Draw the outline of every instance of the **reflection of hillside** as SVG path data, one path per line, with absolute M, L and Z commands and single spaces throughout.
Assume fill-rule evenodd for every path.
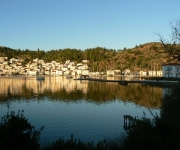
M 121 85 L 117 83 L 109 82 L 101 82 L 75 81 L 71 79 L 67 79 L 62 77 L 48 77 L 43 81 L 38 81 L 34 78 L 19 78 L 21 77 L 13 78 L 4 78 L 0 77 L 0 100 L 5 101 L 13 98 L 18 99 L 22 98 L 29 99 L 33 97 L 38 97 L 39 100 L 44 97 L 48 97 L 51 100 L 56 100 L 75 101 L 83 99 L 90 100 L 97 103 L 102 103 L 113 100 L 118 99 L 125 101 L 131 101 L 136 104 L 146 106 L 144 107 L 160 108 L 161 104 L 162 94 L 162 87 L 154 87 L 146 85 L 136 84 L 129 84 L 126 86 Z
M 160 108 L 161 104 L 162 94 L 162 88 L 160 87 L 154 87 L 146 85 L 136 84 L 129 84 L 126 86 L 121 85 L 117 83 L 109 82 L 111 83 L 104 83 L 104 82 L 100 84 L 97 82 L 91 82 L 90 84 L 89 82 L 88 95 L 88 99 L 91 99 L 99 101 L 105 101 L 115 99 L 120 99 L 126 102 L 127 101 L 131 101 L 135 103 L 135 104 L 142 105 L 146 107 Z
M 155 108 L 159 108 L 161 107 L 162 93 L 162 88 L 160 87 L 154 87 L 146 85 L 136 84 L 130 84 L 132 85 L 128 85 L 127 88 L 124 88 L 124 91 L 120 93 L 119 92 L 121 99 L 123 99 L 125 101 L 130 100 L 137 104 L 145 106 L 149 108 L 150 107 Z

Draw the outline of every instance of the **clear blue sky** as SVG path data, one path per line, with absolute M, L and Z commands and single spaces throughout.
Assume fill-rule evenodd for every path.
M 89 48 L 93 48 L 98 46 L 102 47 L 115 49 L 132 48 L 140 44 L 144 44 L 150 42 L 158 42 L 158 36 L 153 33 L 159 33 L 167 37 L 172 32 L 168 21 L 180 19 L 180 0 L 0 0 L 0 46 L 6 46 L 15 49 L 22 49 L 37 50 L 38 48 L 41 50 L 46 50 L 70 48 L 74 48 L 83 50 Z

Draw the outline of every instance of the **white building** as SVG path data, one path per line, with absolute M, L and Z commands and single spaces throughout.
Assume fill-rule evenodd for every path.
M 90 76 L 99 76 L 101 74 L 98 72 L 90 72 Z
M 44 60 L 38 60 L 38 63 L 43 64 L 45 64 Z
M 156 71 L 148 71 L 148 75 L 153 77 L 157 76 L 157 75 Z
M 76 75 L 76 71 L 72 71 L 71 74 L 71 75 L 75 76 Z
M 47 69 L 44 73 L 46 74 L 44 75 L 49 75 L 50 73 L 49 69 L 48 71 Z
M 65 67 L 64 68 L 63 66 L 62 71 L 67 71 L 69 69 Z
M 70 71 L 68 70 L 64 72 L 64 75 L 69 75 L 70 73 Z
M 141 76 L 147 76 L 147 72 L 145 71 L 141 71 L 139 72 Z
M 83 64 L 82 63 L 78 63 L 77 66 L 82 66 Z
M 114 76 L 115 75 L 115 71 L 113 70 L 107 70 L 107 76 Z
M 149 71 L 148 74 L 149 76 L 156 77 L 161 77 L 162 75 L 162 71 Z
M 26 73 L 29 75 L 36 76 L 37 72 L 33 70 L 31 70 Z
M 36 58 L 32 60 L 34 61 L 32 62 L 36 62 L 37 63 L 38 62 L 38 58 Z
M 124 75 L 130 75 L 131 73 L 130 69 L 125 69 L 123 72 Z
M 63 71 L 60 70 L 56 70 L 56 76 L 63 75 Z
M 50 74 L 54 76 L 56 76 L 56 70 L 51 70 Z
M 174 63 L 171 63 L 167 64 L 163 64 L 162 67 L 163 77 L 175 77 L 180 78 L 180 64 Z
M 12 58 L 8 61 L 11 63 L 19 62 L 18 61 L 18 59 L 14 58 Z
M 82 63 L 89 63 L 89 60 L 82 60 Z
M 81 75 L 89 75 L 89 70 L 81 70 Z
M 157 71 L 157 75 L 158 77 L 162 77 L 162 71 Z
M 4 57 L 0 57 L 0 63 L 4 62 Z

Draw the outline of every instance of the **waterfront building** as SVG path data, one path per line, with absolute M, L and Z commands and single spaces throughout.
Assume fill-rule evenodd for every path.
M 176 63 L 170 63 L 166 64 L 163 64 L 162 67 L 163 77 L 175 77 L 180 78 L 180 64 Z
M 114 76 L 115 75 L 115 71 L 113 70 L 107 70 L 107 76 Z
M 146 76 L 147 74 L 147 72 L 145 71 L 140 71 L 140 75 L 142 76 Z

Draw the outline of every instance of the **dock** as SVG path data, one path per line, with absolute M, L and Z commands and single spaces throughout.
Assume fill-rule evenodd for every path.
M 136 116 L 134 119 L 132 116 L 128 115 L 125 115 L 123 116 L 124 120 L 124 126 L 123 126 L 125 130 L 126 130 L 130 129 L 133 124 L 133 121 L 136 120 Z
M 92 78 L 78 78 L 73 80 L 86 80 L 90 81 L 105 82 L 118 82 L 119 84 L 126 85 L 129 83 L 134 83 L 149 84 L 163 84 L 161 85 L 166 84 L 177 84 L 180 82 L 176 81 L 161 80 L 108 80 L 104 79 Z

